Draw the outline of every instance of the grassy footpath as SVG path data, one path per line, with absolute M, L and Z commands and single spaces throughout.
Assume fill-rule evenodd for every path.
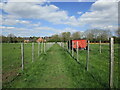
M 29 61 L 31 61 L 31 55 L 28 54 L 25 60 L 27 61 L 25 65 L 25 69 L 22 73 L 20 70 L 18 71 L 21 72 L 16 78 L 6 85 L 3 87 L 20 88 L 108 88 L 108 61 L 107 61 L 109 57 L 107 56 L 109 55 L 107 46 L 105 46 L 105 53 L 101 54 L 102 55 L 97 54 L 98 52 L 98 46 L 94 45 L 92 46 L 91 44 L 90 58 L 90 64 L 88 73 L 85 69 L 86 55 L 86 51 L 83 51 L 83 50 L 79 52 L 79 62 L 81 63 L 77 63 L 70 55 L 70 54 L 57 44 L 54 44 L 47 52 L 47 54 L 41 54 L 41 55 L 38 59 L 38 56 L 33 63 Z M 115 87 L 117 87 L 118 81 L 117 83 L 117 78 L 115 78 Z M 30 46 L 28 49 L 26 46 L 26 53 L 29 52 Z M 117 68 L 115 65 L 115 72 L 119 70 Z M 6 69 L 4 68 L 4 70 L 8 71 L 10 70 L 6 68 Z M 115 59 L 115 63 L 117 62 L 116 57 Z M 36 56 L 37 54 L 37 47 L 36 50 Z M 116 77 L 118 74 L 119 73 L 116 73 Z M 16 64 L 14 67 L 17 66 Z M 29 56 L 29 58 L 27 57 Z M 12 63 L 14 63 L 13 61 Z M 11 57 L 12 59 L 12 56 Z

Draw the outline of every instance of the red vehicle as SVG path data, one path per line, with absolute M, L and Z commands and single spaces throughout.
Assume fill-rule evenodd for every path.
M 77 49 L 77 41 L 78 43 L 78 49 L 87 49 L 87 40 L 70 40 L 70 46 L 71 50 L 72 48 L 73 47 L 73 49 Z M 68 43 L 68 48 L 69 46 L 69 41 Z M 73 43 L 73 46 L 72 47 L 72 43 Z

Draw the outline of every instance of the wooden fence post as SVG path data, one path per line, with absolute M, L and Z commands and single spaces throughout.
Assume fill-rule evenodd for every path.
M 40 44 L 41 52 L 42 54 L 42 41 Z
M 77 62 L 78 60 L 78 40 L 77 42 Z
M 67 51 L 69 51 L 69 41 L 67 41 Z
M 99 50 L 101 55 L 101 53 L 101 39 L 99 43 L 100 47 L 99 49 L 100 49 L 100 50 Z
M 88 71 L 89 59 L 89 40 L 88 43 L 87 54 L 86 65 L 86 70 Z
M 22 62 L 22 71 L 24 68 L 24 43 L 21 43 L 21 50 Z
M 63 43 L 64 47 L 64 51 L 65 49 L 65 42 Z
M 44 43 L 44 54 L 46 54 L 46 49 L 45 51 L 46 47 L 45 42 Z
M 66 50 L 68 50 L 68 43 L 66 41 Z
M 74 53 L 73 48 L 74 42 L 72 42 L 72 58 Z
M 44 42 L 42 40 L 42 54 L 44 51 Z
M 40 42 L 38 42 L 38 58 L 40 54 Z
M 32 63 L 34 60 L 34 41 L 32 44 Z
M 109 67 L 110 70 L 109 75 L 109 84 L 110 88 L 113 88 L 113 80 L 114 68 L 114 39 L 112 38 L 110 38 L 110 60 L 109 65 L 110 69 Z
M 69 54 L 70 52 L 70 39 L 69 41 Z

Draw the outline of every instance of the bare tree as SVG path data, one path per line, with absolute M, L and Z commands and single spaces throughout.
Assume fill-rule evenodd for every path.
M 67 41 L 71 39 L 71 33 L 69 32 L 64 32 L 60 35 L 62 36 L 62 40 L 63 42 Z
M 119 38 L 120 37 L 120 26 L 116 32 L 116 34 Z
M 8 34 L 7 38 L 8 36 L 8 42 L 12 43 L 15 42 L 15 37 L 17 37 L 13 34 Z
M 72 35 L 72 39 L 80 39 L 81 38 L 80 33 L 81 32 L 74 32 Z
M 96 29 L 93 29 L 85 31 L 85 35 L 87 39 L 91 40 L 95 39 L 96 40 L 108 40 L 112 35 L 111 31 L 109 30 Z

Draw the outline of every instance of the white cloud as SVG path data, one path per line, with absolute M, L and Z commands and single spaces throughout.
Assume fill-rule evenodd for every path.
M 0 25 L 2 25 L 2 15 L 0 15 Z
M 16 3 L 6 3 L 8 4 L 4 4 L 3 10 L 8 13 L 10 14 L 4 17 L 6 17 L 11 19 L 12 17 L 12 19 L 15 18 L 15 19 L 19 18 L 36 19 L 42 19 L 53 23 L 54 24 L 65 24 L 74 26 L 78 26 L 79 23 L 78 22 L 76 18 L 74 17 L 76 16 L 68 16 L 68 12 L 63 10 L 60 10 L 57 6 L 53 5 L 47 5 L 41 6 L 43 5 L 37 5 L 34 3 L 18 3 L 20 4 Z M 23 7 L 25 8 L 22 8 Z
M 77 12 L 77 14 L 82 14 L 82 12 Z
M 78 31 L 78 30 L 71 28 L 67 28 L 69 27 L 65 28 L 62 32 L 72 32 L 70 33 L 74 32 Z
M 15 29 L 15 27 L 10 27 L 0 26 L 0 29 Z
M 0 3 L 0 9 L 2 9 L 3 5 L 3 3 Z
M 8 0 L 8 2 L 40 2 L 38 3 L 46 2 L 46 0 Z
M 12 15 L 2 15 L 4 16 L 0 15 L 1 25 L 20 25 L 20 24 L 25 26 L 28 27 L 36 27 L 41 25 L 41 22 L 39 22 L 35 23 L 29 20 L 25 20 L 19 19 L 19 17 Z M 2 18 L 1 19 L 1 17 L 2 17 Z
M 22 20 L 14 19 L 6 19 L 2 21 L 2 24 L 5 25 L 10 25 L 23 24 L 31 24 L 29 23 L 31 22 Z
M 17 16 L 21 18 L 28 18 L 39 19 L 43 19 L 56 24 L 62 23 L 62 22 L 67 20 L 68 18 L 67 12 L 65 11 L 58 10 L 60 9 L 54 5 L 48 5 L 44 6 L 38 5 L 31 3 L 18 3 L 20 4 L 14 3 L 8 3 L 4 5 L 3 10 L 8 13 L 12 15 Z M 25 8 L 22 8 L 23 7 Z
M 92 28 L 97 28 L 95 27 L 100 28 L 107 29 L 111 29 L 111 27 L 106 28 L 106 26 L 110 26 L 114 27 L 114 26 L 116 27 L 118 20 L 118 6 L 117 4 L 119 3 L 115 2 L 106 2 L 102 0 L 100 0 L 96 1 L 96 2 L 92 4 L 91 8 L 91 12 L 87 12 L 85 13 L 78 19 L 80 23 L 81 22 L 83 24 L 87 24 L 91 25 Z
M 80 26 L 81 25 L 75 17 L 76 16 L 73 16 L 69 17 L 69 19 L 65 22 L 62 23 L 65 24 L 73 26 Z
M 45 36 L 49 35 L 58 34 L 64 32 L 72 32 L 70 33 L 77 31 L 79 31 L 72 28 L 65 28 L 61 30 L 62 29 L 58 29 L 51 27 L 39 27 L 41 26 L 37 27 L 34 27 L 30 29 L 26 28 L 19 28 L 15 27 L 1 26 L 0 29 L 2 29 L 2 31 L 3 35 L 7 35 L 6 36 L 11 33 L 12 33 L 16 36 L 21 36 L 19 35 L 24 36 L 34 36 L 32 35 Z

